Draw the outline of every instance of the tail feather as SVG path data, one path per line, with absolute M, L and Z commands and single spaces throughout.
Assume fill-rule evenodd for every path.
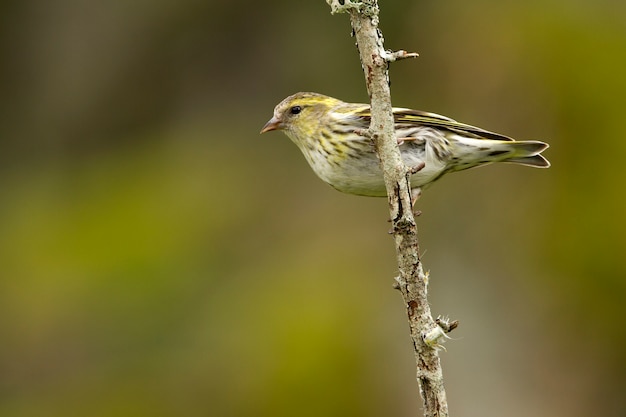
M 550 162 L 546 158 L 541 155 L 534 155 L 534 156 L 514 158 L 510 158 L 502 162 L 516 163 L 523 165 L 541 168 L 546 168 L 550 167 Z
M 550 146 L 544 142 L 536 141 L 519 141 L 517 142 L 510 142 L 506 144 L 513 150 L 513 154 L 509 157 L 503 160 L 503 162 L 515 163 L 530 166 L 544 168 L 550 167 L 550 162 L 544 157 L 540 153 Z
M 550 164 L 547 159 L 540 155 L 549 145 L 540 141 L 512 141 L 470 138 L 457 135 L 448 137 L 452 146 L 450 162 L 445 172 L 459 171 L 491 163 L 500 162 L 514 163 L 533 167 L 548 168 Z

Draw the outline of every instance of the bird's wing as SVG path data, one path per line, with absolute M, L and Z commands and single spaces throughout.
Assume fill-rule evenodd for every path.
M 403 125 L 407 127 L 417 125 L 445 130 L 468 137 L 479 139 L 488 139 L 509 141 L 513 141 L 512 138 L 473 126 L 461 123 L 447 117 L 432 113 L 409 109 L 401 108 L 394 108 L 393 111 L 395 121 L 397 125 Z
M 513 141 L 515 140 L 507 136 L 485 130 L 471 125 L 460 123 L 450 118 L 433 113 L 403 108 L 393 108 L 393 112 L 396 128 L 408 128 L 421 126 L 446 131 L 466 137 L 478 139 L 487 139 L 507 141 Z M 357 119 L 365 129 L 369 124 L 371 119 L 370 106 L 363 104 L 355 105 L 351 109 L 351 115 Z

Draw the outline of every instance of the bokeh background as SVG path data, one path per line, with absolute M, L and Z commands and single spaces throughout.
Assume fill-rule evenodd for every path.
M 355 102 L 367 99 L 347 15 L 331 16 L 325 1 L 149 1 L 19 0 L 0 4 L 0 417 L 45 416 L 410 416 L 421 415 L 412 354 L 401 297 L 391 288 L 396 269 L 386 201 L 340 194 L 318 180 L 284 134 L 257 134 L 280 99 L 297 91 L 317 91 Z M 424 194 L 418 220 L 424 264 L 431 272 L 432 311 L 462 321 L 442 355 L 451 414 L 467 416 L 626 416 L 626 332 L 622 324 L 626 310 L 626 2 L 606 0 L 450 1 L 381 1 L 386 47 L 420 52 L 418 60 L 393 64 L 391 71 L 393 104 L 436 112 L 521 139 L 548 140 L 551 170 L 537 170 L 511 165 L 487 167 L 447 176 Z

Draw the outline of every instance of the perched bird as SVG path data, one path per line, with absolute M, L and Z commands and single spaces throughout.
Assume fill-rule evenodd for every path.
M 281 129 L 300 149 L 314 172 L 324 181 L 336 189 L 346 193 L 368 196 L 387 196 L 386 189 L 372 139 L 361 135 L 369 126 L 371 117 L 369 104 L 348 103 L 320 94 L 308 92 L 300 92 L 286 98 L 275 107 L 273 116 L 262 129 L 261 133 Z M 508 137 L 458 122 L 449 118 L 435 114 L 403 108 L 393 108 L 396 136 L 405 166 L 414 169 L 410 177 L 411 187 L 416 197 L 421 189 L 440 178 L 445 174 L 495 162 L 508 162 L 547 169 L 551 164 L 540 154 L 549 145 L 539 141 L 516 141 Z

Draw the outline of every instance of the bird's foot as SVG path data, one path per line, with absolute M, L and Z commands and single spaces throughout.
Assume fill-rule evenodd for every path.
M 421 195 L 421 188 L 414 188 L 412 189 L 411 190 L 411 206 L 413 209 L 413 213 L 415 217 L 416 217 L 420 216 L 422 212 L 419 210 L 415 210 L 415 205 L 417 201 Z

